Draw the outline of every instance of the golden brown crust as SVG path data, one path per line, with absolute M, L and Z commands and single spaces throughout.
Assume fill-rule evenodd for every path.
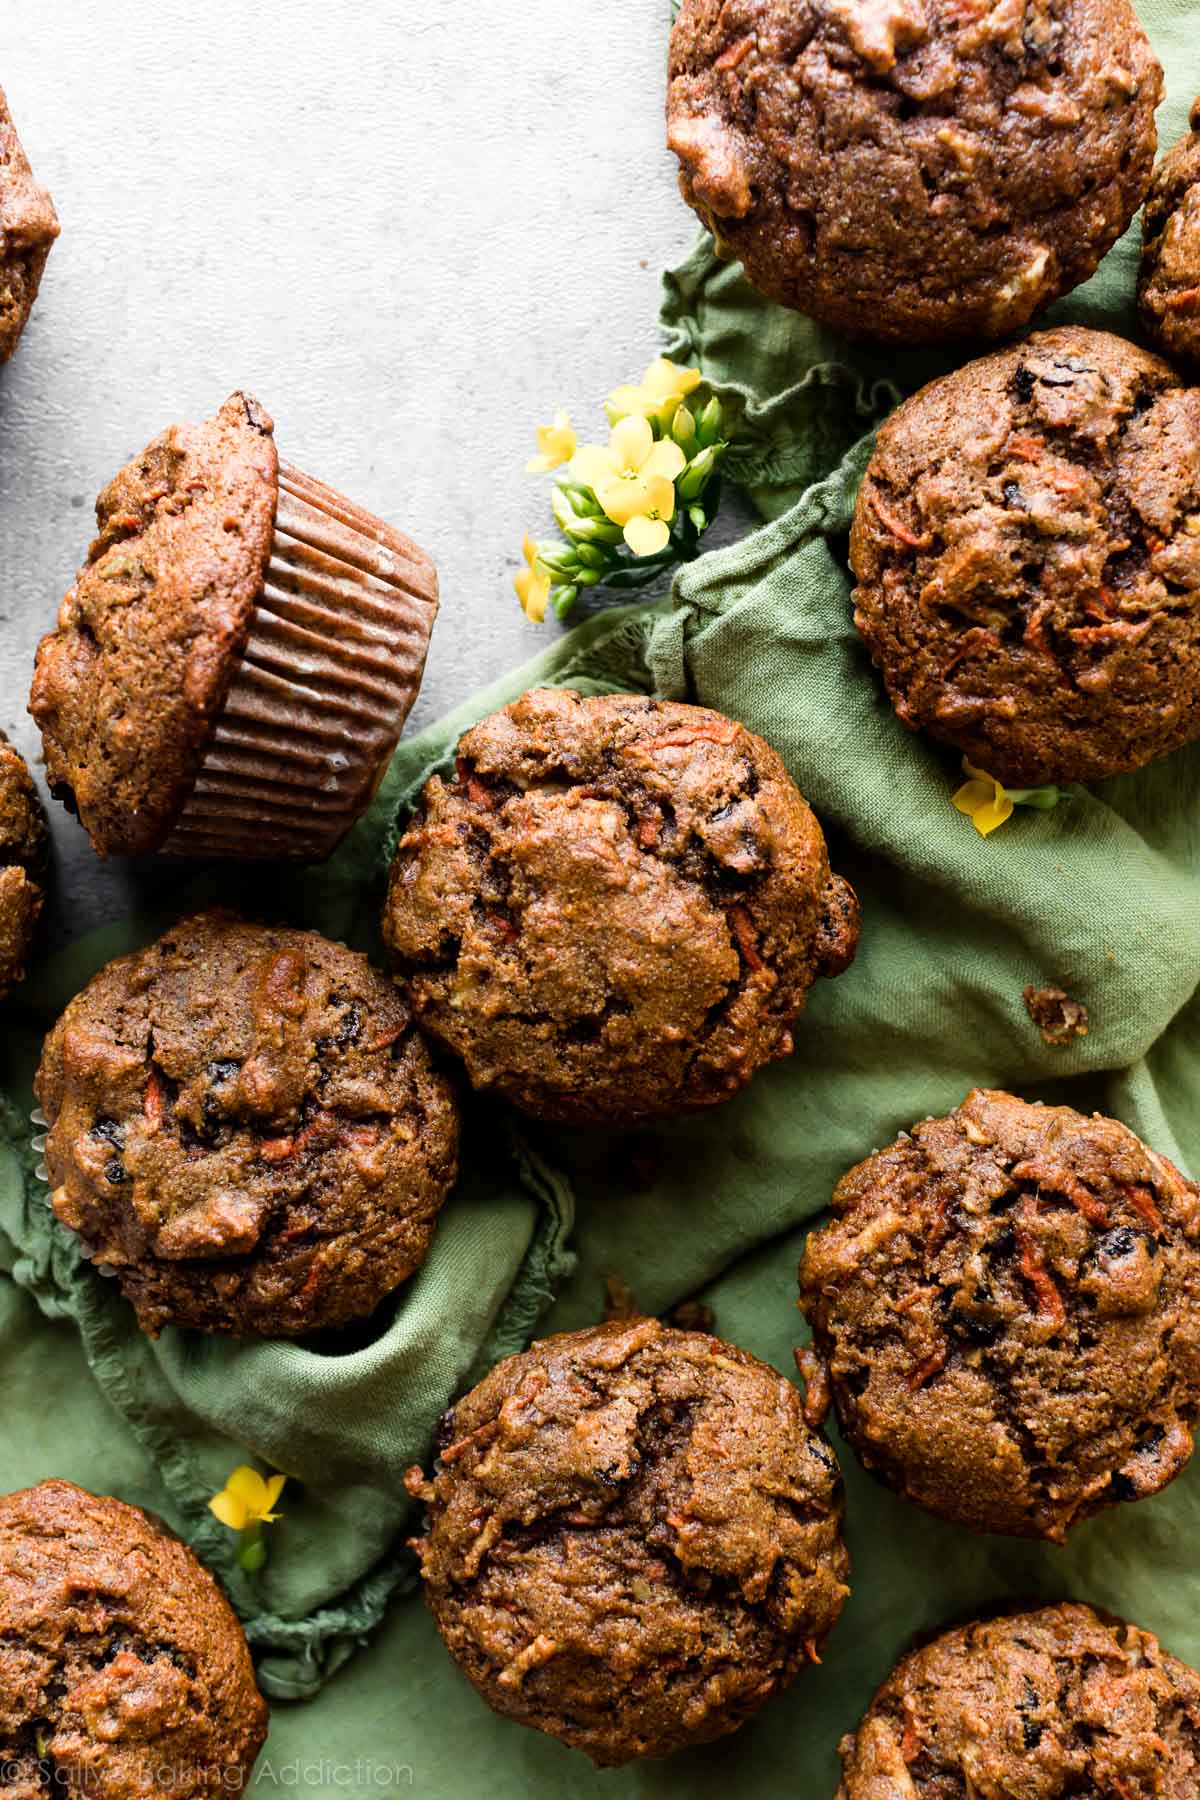
M 831 1390 L 844 1434 L 864 1464 L 911 1501 L 970 1529 L 1061 1541 L 1075 1524 L 1109 1505 L 1154 1494 L 1177 1475 L 1191 1455 L 1200 1402 L 1200 1190 L 1117 1121 L 1023 1102 L 1005 1093 L 975 1091 L 948 1118 L 927 1120 L 844 1175 L 833 1197 L 834 1219 L 810 1237 L 800 1272 L 801 1302 L 814 1331 L 809 1417 L 821 1418 Z
M 1156 171 L 1143 213 L 1143 252 L 1138 291 L 1139 310 L 1143 326 L 1156 345 L 1169 357 L 1200 365 L 1200 99 L 1192 108 L 1191 130 L 1166 153 Z
M 1011 787 L 1098 779 L 1145 765 L 1200 736 L 1200 390 L 1185 388 L 1169 365 L 1109 333 L 1064 326 L 974 362 L 928 385 L 895 412 L 881 430 L 858 497 L 851 542 L 857 622 L 902 721 L 958 747 L 990 774 Z
M 457 780 L 432 779 L 394 862 L 383 928 L 422 1025 L 463 1060 L 475 1086 L 494 1089 L 531 1113 L 575 1124 L 622 1123 L 714 1105 L 738 1093 L 760 1066 L 792 1049 L 791 1029 L 817 976 L 840 973 L 852 959 L 858 936 L 858 905 L 848 884 L 831 874 L 821 829 L 774 750 L 740 725 L 709 709 L 632 696 L 593 697 L 537 689 L 469 731 L 459 745 Z
M 25 761 L 0 731 L 0 1002 L 24 977 L 26 964 L 43 903 L 42 880 L 47 848 L 47 831 L 42 807 Z
M 97 1498 L 64 1481 L 51 1481 L 0 1499 L 0 1753 L 4 1792 L 18 1800 L 38 1800 L 48 1791 L 96 1794 L 103 1800 L 155 1800 L 165 1792 L 192 1800 L 241 1792 L 267 1733 L 267 1715 L 241 1628 L 223 1595 L 190 1550 L 142 1511 L 111 1498 Z
M 0 364 L 12 356 L 34 305 L 49 252 L 60 231 L 57 216 L 48 192 L 36 182 L 10 116 L 4 92 L 0 89 Z
M 422 1263 L 456 1172 L 458 1115 L 448 1082 L 436 1072 L 397 989 L 362 957 L 313 933 L 254 925 L 212 912 L 184 921 L 147 949 L 110 964 L 76 997 L 47 1039 L 35 1089 L 50 1125 L 45 1154 L 57 1217 L 80 1235 L 99 1265 L 115 1273 L 146 1331 L 156 1333 L 168 1322 L 210 1332 L 290 1338 L 366 1316 Z
M 207 423 L 172 426 L 116 476 L 97 500 L 98 535 L 59 612 L 57 627 L 39 646 L 29 708 L 42 731 L 50 790 L 77 812 L 99 853 L 141 854 L 159 848 L 186 800 L 248 634 L 271 551 L 278 487 L 278 463 L 271 420 L 251 397 L 236 392 Z
M 682 194 L 762 292 L 853 336 L 907 343 L 1006 336 L 1089 276 L 1135 214 L 1151 178 L 1163 74 L 1128 0 L 684 0 L 672 35 L 667 141 L 680 159 Z
M 428 1601 L 448 1649 L 494 1709 L 584 1751 L 602 1766 L 659 1755 L 732 1732 L 812 1660 L 843 1609 L 849 1564 L 840 1536 L 843 1506 L 838 1463 L 826 1442 L 805 1426 L 796 1389 L 755 1357 L 712 1337 L 640 1318 L 553 1337 L 500 1364 L 443 1420 L 439 1459 L 430 1482 L 412 1469 L 408 1485 L 429 1509 L 429 1534 L 418 1543 Z

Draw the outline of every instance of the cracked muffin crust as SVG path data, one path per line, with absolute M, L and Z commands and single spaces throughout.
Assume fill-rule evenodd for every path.
M 26 962 L 44 900 L 41 883 L 47 852 L 47 831 L 42 807 L 25 761 L 0 731 L 0 1001 L 4 1000 L 24 977 Z
M 1143 252 L 1138 291 L 1139 312 L 1144 329 L 1165 355 L 1200 365 L 1200 99 L 1196 99 L 1189 119 L 1191 130 L 1165 154 L 1155 173 L 1143 214 Z
M 59 233 L 59 223 L 50 196 L 35 180 L 14 126 L 4 93 L 0 88 L 0 365 L 12 356 L 34 305 L 49 252 Z
M 671 41 L 667 142 L 680 160 L 682 195 L 761 292 L 850 335 L 907 343 L 1005 336 L 1090 276 L 1137 211 L 1151 177 L 1163 74 L 1128 0 L 683 0 Z
M 1084 1605 L 1068 1603 L 971 1623 L 943 1635 L 904 1658 L 879 1690 L 860 1726 L 838 1746 L 844 1772 L 835 1800 L 998 1800 L 1064 1800 L 1070 1795 L 1107 1800 L 1194 1800 L 1200 1789 L 1200 1675 L 1162 1650 L 1150 1633 Z
M 974 362 L 927 386 L 895 412 L 881 430 L 858 497 L 849 553 L 856 578 L 855 618 L 902 722 L 960 748 L 975 763 L 1009 787 L 1099 779 L 1139 767 L 1200 737 L 1200 390 L 1186 388 L 1167 364 L 1108 333 L 1065 326 Z
M 314 933 L 255 925 L 212 912 L 182 922 L 151 946 L 110 964 L 73 1000 L 47 1040 L 34 1087 L 50 1126 L 45 1149 L 54 1210 L 104 1270 L 115 1274 L 143 1329 L 155 1336 L 166 1323 L 237 1336 L 294 1337 L 366 1316 L 422 1263 L 456 1172 L 458 1121 L 450 1085 L 435 1069 L 397 989 L 362 957 Z
M 843 1500 L 837 1460 L 824 1438 L 805 1427 L 797 1389 L 758 1359 L 718 1339 L 641 1318 L 551 1337 L 500 1364 L 443 1419 L 434 1475 L 411 1469 L 406 1485 L 428 1507 L 427 1536 L 417 1542 L 428 1603 L 454 1661 L 496 1711 L 584 1751 L 601 1767 L 664 1754 L 732 1732 L 818 1655 L 844 1604 L 849 1563 L 841 1538 Z
M 462 1059 L 476 1088 L 494 1089 L 532 1114 L 571 1124 L 623 1124 L 717 1104 L 738 1092 L 764 1063 L 792 1052 L 791 1028 L 815 979 L 846 969 L 858 942 L 858 904 L 849 885 L 831 872 L 820 827 L 773 749 L 740 725 L 709 709 L 633 696 L 592 696 L 537 689 L 469 731 L 459 743 L 456 780 L 431 779 L 393 865 L 383 929 L 421 1025 Z
M 0 1753 L 4 1793 L 14 1800 L 39 1800 L 48 1792 L 92 1793 L 104 1800 L 142 1800 L 166 1792 L 191 1800 L 241 1791 L 267 1734 L 267 1717 L 241 1627 L 222 1593 L 190 1549 L 139 1509 L 56 1480 L 0 1498 Z
M 184 804 L 247 638 L 270 555 L 277 497 L 278 463 L 271 418 L 248 396 L 237 392 L 210 421 L 172 426 L 120 471 L 96 501 L 98 535 L 60 609 L 56 628 L 39 645 L 29 708 L 42 733 L 51 792 L 78 813 L 99 853 L 139 854 L 159 849 Z
M 808 1384 L 806 1415 L 818 1424 L 834 1401 L 843 1433 L 865 1466 L 908 1500 L 968 1529 L 1061 1541 L 1075 1524 L 1115 1502 L 1145 1498 L 1168 1484 L 1190 1459 L 1200 1402 L 1200 1189 L 1116 1121 L 977 1089 L 947 1118 L 927 1120 L 844 1175 L 833 1196 L 834 1219 L 809 1238 L 800 1272 L 800 1304 L 813 1328 L 813 1346 L 797 1357 Z

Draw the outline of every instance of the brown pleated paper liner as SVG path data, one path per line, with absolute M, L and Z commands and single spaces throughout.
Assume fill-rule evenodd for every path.
M 163 847 L 167 854 L 316 861 L 326 858 L 365 809 L 384 774 L 419 689 L 439 600 L 434 564 L 414 543 L 325 485 L 282 463 L 272 556 L 244 652 L 200 766 L 192 792 Z

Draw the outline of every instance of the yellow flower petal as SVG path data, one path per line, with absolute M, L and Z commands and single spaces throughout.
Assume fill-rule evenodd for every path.
M 536 436 L 539 454 L 526 465 L 527 472 L 538 473 L 551 471 L 570 461 L 577 447 L 577 439 L 568 414 L 560 410 L 555 415 L 552 426 L 537 427 Z
M 972 816 L 972 822 L 981 836 L 988 836 L 1011 817 L 1014 810 L 1014 803 L 1009 795 L 1002 789 L 998 788 L 996 797 L 992 802 L 976 811 Z
M 590 444 L 578 450 L 571 460 L 570 473 L 573 480 L 596 491 L 602 482 L 609 481 L 621 472 L 611 450 Z
M 655 396 L 647 394 L 643 388 L 629 384 L 618 387 L 609 397 L 608 405 L 613 411 L 623 416 L 634 414 L 643 414 L 657 409 L 658 401 Z
M 211 1498 L 209 1508 L 221 1523 L 231 1530 L 242 1531 L 249 1521 L 250 1513 L 245 1503 L 232 1495 L 226 1490 Z
M 665 549 L 670 539 L 669 527 L 665 521 L 640 515 L 630 519 L 624 530 L 625 540 L 632 552 L 638 557 L 654 555 Z
M 653 510 L 650 485 L 636 476 L 610 479 L 595 490 L 597 499 L 611 521 L 624 527 L 630 519 Z
M 551 581 L 548 574 L 534 565 L 520 570 L 513 577 L 513 584 L 525 614 L 532 622 L 539 623 L 544 619 L 551 589 Z
M 226 1483 L 226 1493 L 243 1502 L 255 1516 L 260 1516 L 267 1503 L 267 1482 L 253 1467 L 243 1466 L 235 1470 Z
M 618 474 L 637 474 L 650 456 L 654 446 L 653 432 L 649 423 L 643 416 L 623 418 L 613 430 L 610 441 L 610 451 Z
M 972 815 L 983 807 L 992 803 L 994 797 L 992 781 L 977 778 L 965 783 L 952 797 L 952 804 L 963 814 Z
M 537 547 L 535 542 L 527 532 L 523 537 L 522 552 L 526 562 L 531 569 L 535 566 L 537 558 Z
M 268 1481 L 266 1485 L 266 1509 L 262 1515 L 263 1522 L 275 1523 L 279 1516 L 274 1510 L 286 1483 L 287 1477 L 281 1474 L 275 1474 Z
M 656 396 L 660 402 L 672 398 L 683 398 L 695 390 L 702 378 L 699 370 L 682 367 L 665 358 L 659 358 L 647 368 L 643 381 L 643 387 L 648 393 Z
M 646 511 L 663 520 L 670 521 L 674 518 L 676 507 L 676 494 L 673 482 L 660 475 L 655 475 L 645 482 L 647 503 Z
M 687 465 L 687 457 L 678 444 L 668 439 L 655 443 L 640 472 L 646 478 L 661 477 L 672 483 Z

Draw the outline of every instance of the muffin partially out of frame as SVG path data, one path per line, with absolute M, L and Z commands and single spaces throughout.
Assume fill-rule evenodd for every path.
M 1064 326 L 967 365 L 931 383 L 902 405 L 882 427 L 859 494 L 851 540 L 857 622 L 902 722 L 956 746 L 990 775 L 1011 787 L 1094 780 L 1138 768 L 1200 737 L 1200 389 L 1187 388 L 1167 363 L 1108 333 Z
M 1143 214 L 1143 254 L 1138 292 L 1140 317 L 1145 330 L 1165 355 L 1200 367 L 1200 99 L 1196 99 L 1190 115 L 1190 131 L 1168 151 L 1157 168 Z
M 79 1235 L 98 1266 L 115 1275 L 147 1333 L 156 1334 L 168 1323 L 237 1336 L 296 1337 L 366 1316 L 422 1263 L 456 1172 L 458 1116 L 449 1084 L 434 1068 L 398 991 L 363 958 L 311 932 L 253 925 L 211 912 L 182 922 L 150 947 L 111 963 L 75 998 L 47 1040 L 35 1087 L 49 1124 L 44 1154 L 58 1219 Z
M 16 349 L 36 299 L 49 253 L 59 233 L 59 223 L 50 195 L 35 181 L 8 109 L 5 93 L 0 89 L 0 364 L 6 362 Z
M 1069 1603 L 991 1618 L 949 1631 L 903 1659 L 878 1691 L 860 1726 L 839 1747 L 844 1772 L 835 1800 L 956 1800 L 961 1795 L 1021 1796 L 1023 1800 L 1064 1800 L 1070 1795 L 1118 1800 L 1193 1800 L 1200 1791 L 1200 1674 L 1161 1649 L 1150 1633 L 1084 1605 Z
M 796 1389 L 761 1361 L 719 1339 L 641 1319 L 552 1337 L 499 1364 L 443 1421 L 433 1476 L 410 1470 L 408 1488 L 428 1509 L 428 1535 L 417 1542 L 428 1603 L 452 1657 L 494 1710 L 584 1751 L 600 1766 L 659 1756 L 732 1732 L 813 1660 L 844 1606 L 849 1565 L 841 1537 L 843 1501 L 837 1460 L 825 1440 L 805 1426 Z
M 1073 1525 L 1115 1502 L 1140 1499 L 1162 1489 L 1189 1461 L 1200 1405 L 1200 1189 L 1117 1121 L 1024 1102 L 1005 1093 L 975 1091 L 948 1118 L 928 1119 L 844 1175 L 833 1196 L 833 1220 L 810 1236 L 800 1272 L 801 1304 L 813 1328 L 813 1347 L 799 1358 L 808 1383 L 807 1416 L 819 1423 L 833 1400 L 844 1435 L 866 1467 L 915 1504 L 970 1529 L 1063 1541 Z
M 144 852 L 315 860 L 328 856 L 371 800 L 417 694 L 438 603 L 433 563 L 409 539 L 277 457 L 272 419 L 250 395 L 236 393 L 202 425 L 173 425 L 118 474 L 97 500 L 98 535 L 38 654 L 29 708 L 42 731 L 50 790 L 79 815 L 100 855 Z
M 831 872 L 821 828 L 775 752 L 743 726 L 706 708 L 625 695 L 594 697 L 537 689 L 470 730 L 459 744 L 455 779 L 432 778 L 393 865 L 383 927 L 421 1026 L 462 1059 L 474 1086 L 496 1091 L 534 1115 L 571 1124 L 620 1125 L 710 1106 L 736 1095 L 763 1064 L 792 1052 L 792 1028 L 816 978 L 844 971 L 856 950 L 859 908 L 850 886 Z
M 43 900 L 42 881 L 47 849 L 47 831 L 42 807 L 25 761 L 0 731 L 0 1001 L 4 1000 L 23 978 Z
M 217 1585 L 188 1548 L 145 1513 L 116 1499 L 96 1497 L 67 1482 L 55 1480 L 0 1498 L 0 1754 L 4 1794 L 23 1800 L 58 1791 L 125 1800 L 166 1793 L 188 1800 L 213 1800 L 244 1789 L 267 1732 L 267 1714 L 240 1625 Z

